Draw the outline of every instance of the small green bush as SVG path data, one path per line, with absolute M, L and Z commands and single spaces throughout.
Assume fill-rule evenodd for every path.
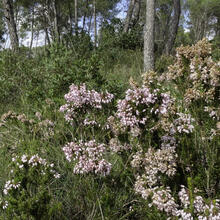
M 1 204 L 1 208 L 4 214 L 4 218 L 21 219 L 51 219 L 53 215 L 61 210 L 61 204 L 53 199 L 53 197 L 48 187 L 52 183 L 53 179 L 61 177 L 54 169 L 54 164 L 49 164 L 43 159 L 37 155 L 31 155 L 29 156 L 24 154 L 20 157 L 16 156 L 12 159 L 10 174 L 10 178 L 5 184 Z

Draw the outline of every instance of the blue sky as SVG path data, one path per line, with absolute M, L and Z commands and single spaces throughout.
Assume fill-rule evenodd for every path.
M 117 8 L 120 12 L 119 13 L 117 16 L 119 18 L 124 19 L 125 18 L 128 7 L 128 5 L 127 0 L 122 0 L 120 1 L 122 2 L 118 3 Z

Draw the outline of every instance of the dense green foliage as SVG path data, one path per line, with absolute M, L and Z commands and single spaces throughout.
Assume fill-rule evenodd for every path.
M 118 47 L 114 59 L 106 61 L 106 57 L 111 49 L 90 51 L 77 54 L 63 45 L 54 45 L 49 48 L 39 48 L 31 54 L 24 48 L 19 56 L 7 51 L 1 52 L 0 70 L 1 74 L 0 94 L 1 106 L 0 139 L 1 171 L 0 188 L 4 190 L 6 181 L 13 179 L 22 186 L 9 190 L 9 194 L 2 193 L 1 199 L 2 207 L 6 205 L 5 200 L 9 203 L 8 208 L 0 210 L 1 219 L 119 219 L 167 219 L 166 213 L 158 210 L 155 206 L 147 207 L 153 198 L 143 199 L 135 190 L 137 176 L 143 174 L 144 168 L 132 167 L 134 155 L 139 155 L 139 147 L 147 155 L 153 145 L 157 151 L 161 143 L 160 137 L 166 134 L 166 127 L 171 126 L 174 121 L 178 122 L 178 114 L 191 115 L 194 120 L 192 132 L 174 135 L 177 142 L 177 170 L 174 177 L 161 176 L 160 184 L 171 187 L 172 195 L 176 198 L 181 185 L 185 185 L 190 191 L 192 203 L 197 194 L 194 189 L 198 188 L 208 204 L 211 199 L 219 198 L 219 187 L 218 183 L 219 175 L 219 131 L 216 125 L 219 116 L 217 100 L 219 95 L 217 84 L 206 84 L 198 79 L 198 85 L 191 84 L 190 71 L 190 62 L 197 66 L 200 62 L 204 62 L 203 66 L 209 65 L 215 75 L 219 71 L 214 63 L 210 64 L 205 57 L 209 57 L 207 46 L 201 45 L 201 59 L 191 61 L 192 53 L 190 47 L 177 50 L 183 58 L 162 57 L 155 62 L 158 73 L 149 73 L 141 79 L 141 53 L 137 50 L 126 49 Z M 124 93 L 128 87 L 134 91 L 143 84 L 152 89 L 159 89 L 158 97 L 165 92 L 171 93 L 175 101 L 168 117 L 154 115 L 148 109 L 144 114 L 149 117 L 148 125 L 140 127 L 137 135 L 133 136 L 133 131 L 128 128 L 122 128 L 116 116 L 118 111 L 117 101 L 125 97 Z M 104 157 L 112 165 L 110 174 L 105 176 L 92 173 L 84 174 L 74 174 L 73 170 L 75 165 L 66 160 L 62 148 L 70 142 L 82 139 L 86 141 L 94 139 L 99 143 L 104 143 L 108 149 Z M 63 114 L 59 110 L 60 106 L 66 103 L 62 96 L 68 92 L 70 84 L 81 85 L 86 84 L 88 90 L 107 91 L 114 94 L 114 100 L 100 110 L 88 105 L 80 109 L 76 108 L 77 116 L 71 123 L 64 120 Z M 21 164 L 22 154 L 30 157 L 37 154 L 49 162 L 61 176 L 57 179 L 53 178 L 49 170 L 40 164 L 35 167 L 24 166 L 26 170 L 20 171 L 22 165 L 11 161 L 16 155 Z M 189 88 L 194 89 L 199 89 L 200 94 L 210 95 L 209 89 L 215 88 L 216 93 L 212 101 L 206 102 L 203 96 L 199 99 L 185 103 L 185 97 Z M 109 148 L 113 140 L 122 146 L 130 145 L 131 149 L 117 152 Z M 108 128 L 103 130 L 110 116 L 116 117 L 116 121 L 109 126 L 119 126 L 116 131 Z M 96 121 L 100 126 L 89 125 L 84 127 L 83 122 L 86 118 Z M 158 98 L 158 103 L 152 108 L 158 108 L 161 104 L 163 98 Z M 140 111 L 146 107 L 137 105 L 131 107 Z M 218 59 L 217 52 L 213 52 L 214 60 Z M 147 131 L 154 127 L 156 129 L 153 133 Z M 194 213 L 192 204 L 188 211 Z M 175 75 L 175 68 L 182 71 Z M 192 51 L 199 50 L 197 45 Z M 130 82 L 130 87 L 127 80 L 131 76 Z
M 14 11 L 21 46 L 14 51 L 8 48 L 3 49 L 6 33 L 10 35 L 6 18 L 0 21 L 0 214 L 0 219 L 24 220 L 73 219 L 101 220 L 106 219 L 118 220 L 127 219 L 133 220 L 198 219 L 220 219 L 220 159 L 219 155 L 220 137 L 220 71 L 219 4 L 217 0 L 193 0 L 181 1 L 182 13 L 176 38 L 170 56 L 164 55 L 165 44 L 169 38 L 170 26 L 174 12 L 172 0 L 156 0 L 155 35 L 155 71 L 143 72 L 143 49 L 144 43 L 145 1 L 71 0 L 33 0 L 9 0 Z M 129 11 L 129 3 L 136 2 L 130 19 L 121 19 L 115 16 L 120 10 L 118 3 L 124 3 Z M 40 32 L 44 32 L 45 44 L 38 47 L 33 47 Z M 22 46 L 22 42 L 31 33 L 31 38 L 28 47 Z M 0 4 L 0 17 L 4 18 L 3 0 Z M 127 20 L 129 21 L 128 30 L 123 29 Z M 95 37 L 95 28 L 99 31 Z M 208 40 L 202 37 L 213 38 Z

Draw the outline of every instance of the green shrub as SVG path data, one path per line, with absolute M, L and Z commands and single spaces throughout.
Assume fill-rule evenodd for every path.
M 59 212 L 61 207 L 60 203 L 54 200 L 52 195 L 48 188 L 50 184 L 52 184 L 53 179 L 61 177 L 54 169 L 54 164 L 49 164 L 43 159 L 37 155 L 31 155 L 29 156 L 24 154 L 20 157 L 16 156 L 12 159 L 10 174 L 10 179 L 5 183 L 1 205 L 1 210 L 2 208 L 4 218 L 21 219 L 50 219 L 54 214 Z

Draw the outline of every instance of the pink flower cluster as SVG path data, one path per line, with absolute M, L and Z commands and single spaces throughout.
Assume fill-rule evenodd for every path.
M 126 95 L 125 99 L 121 100 L 118 100 L 116 117 L 119 118 L 120 122 L 121 125 L 127 127 L 133 128 L 134 127 L 139 127 L 140 125 L 144 125 L 148 122 L 150 115 L 155 114 L 159 114 L 164 115 L 168 112 L 170 105 L 172 102 L 170 95 L 166 93 L 160 93 L 158 89 L 156 89 L 152 90 L 145 86 L 140 87 L 142 88 L 134 87 L 133 89 L 129 89 L 126 91 Z
M 192 133 L 194 129 L 194 127 L 193 123 L 195 120 L 196 119 L 192 118 L 190 114 L 179 113 L 175 113 L 180 117 L 175 120 L 174 121 L 174 126 L 175 132 L 182 133 Z
M 196 195 L 195 196 L 192 201 L 193 201 L 192 206 L 194 210 L 190 209 L 191 204 L 188 190 L 185 186 L 181 186 L 181 190 L 178 194 L 180 202 L 180 204 L 177 203 L 172 195 L 171 191 L 169 187 L 160 187 L 156 186 L 152 188 L 146 188 L 146 181 L 143 176 L 142 177 L 138 177 L 136 182 L 135 187 L 136 192 L 141 194 L 144 199 L 148 199 L 150 196 L 152 201 L 149 205 L 149 207 L 154 206 L 159 210 L 164 212 L 170 217 L 167 219 L 172 219 L 172 217 L 177 217 L 181 220 L 194 220 L 193 216 L 200 220 L 216 220 L 220 219 L 220 205 L 218 200 L 207 202 L 203 197 Z
M 3 192 L 6 196 L 11 189 L 16 189 L 20 187 L 20 182 L 15 183 L 15 181 L 13 178 L 12 180 L 8 180 L 5 184 Z
M 70 122 L 79 119 L 78 115 L 81 114 L 85 113 L 92 108 L 93 109 L 102 109 L 103 105 L 103 104 L 107 104 L 111 102 L 114 96 L 108 92 L 104 93 L 102 92 L 100 93 L 94 90 L 89 90 L 87 89 L 85 84 L 83 84 L 79 86 L 73 84 L 70 86 L 70 90 L 64 97 L 67 103 L 64 105 L 60 107 L 60 111 L 65 113 L 65 117 L 66 121 Z
M 192 204 L 194 212 L 194 215 L 200 220 L 216 220 L 220 219 L 220 201 L 218 200 L 207 202 L 202 196 L 196 195 L 195 195 L 193 199 L 193 204 Z M 179 218 L 185 220 L 192 219 L 192 215 L 190 219 L 190 213 L 185 211 L 185 210 L 189 210 L 190 204 L 190 199 L 188 191 L 188 189 L 184 186 L 182 184 L 180 192 L 178 193 L 180 201 L 181 201 L 181 206 L 179 206 L 183 209 L 179 209 L 176 214 L 182 218 Z
M 94 140 L 90 140 L 92 141 L 86 142 L 80 141 L 79 143 L 71 142 L 66 145 L 63 148 L 64 154 L 65 152 L 66 159 L 71 162 L 71 161 L 75 164 L 73 173 L 77 174 L 84 174 L 91 173 L 100 174 L 104 176 L 108 175 L 110 172 L 111 168 L 111 164 L 104 159 L 104 153 L 106 152 L 106 148 L 104 144 L 99 144 Z
M 211 106 L 213 107 L 209 106 L 205 106 L 204 109 L 205 112 L 208 112 L 210 117 L 214 120 L 220 120 L 220 108 L 216 107 L 218 108 Z
M 163 211 L 169 214 L 171 214 L 175 216 L 177 215 L 176 211 L 178 206 L 175 202 L 174 198 L 172 196 L 171 191 L 169 187 L 164 188 L 160 187 L 156 187 L 151 191 L 153 192 L 152 199 L 152 203 L 149 204 L 150 208 L 153 205 L 157 207 L 160 211 Z
M 160 177 L 159 178 L 159 174 L 165 174 L 169 176 L 173 176 L 176 172 L 176 160 L 177 156 L 175 150 L 175 148 L 166 148 L 155 150 L 153 148 L 149 148 L 147 152 L 146 153 L 141 155 L 139 151 L 135 156 L 134 154 L 133 160 L 131 163 L 133 167 L 138 167 L 136 166 L 140 165 L 144 168 L 144 172 L 145 171 L 143 175 L 147 185 L 146 186 L 150 188 L 151 188 L 156 185 L 159 181 Z
M 116 138 L 112 138 L 109 143 L 109 147 L 112 153 L 120 153 L 122 151 L 126 150 L 130 150 L 131 148 L 131 146 L 130 145 L 125 143 L 126 144 L 121 144 L 119 140 Z

